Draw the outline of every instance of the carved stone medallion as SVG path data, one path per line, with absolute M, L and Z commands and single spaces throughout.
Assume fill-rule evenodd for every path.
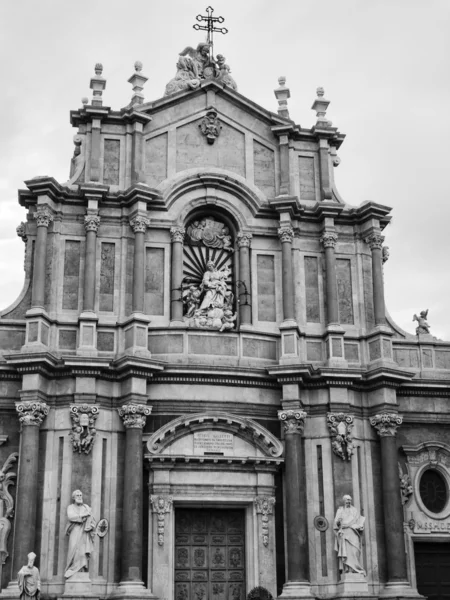
M 199 126 L 202 133 L 207 139 L 208 144 L 212 145 L 219 136 L 221 131 L 222 127 L 219 120 L 217 116 L 217 111 L 213 109 L 209 109 Z

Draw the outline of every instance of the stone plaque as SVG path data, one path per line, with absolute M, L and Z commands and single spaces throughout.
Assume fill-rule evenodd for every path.
M 194 433 L 194 453 L 218 453 L 233 452 L 234 446 L 234 435 L 230 433 L 215 431 L 203 431 Z

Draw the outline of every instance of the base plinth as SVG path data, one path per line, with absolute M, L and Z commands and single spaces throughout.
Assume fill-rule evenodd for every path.
M 76 600 L 81 599 L 98 600 L 99 597 L 94 595 L 92 592 L 92 583 L 89 577 L 89 572 L 77 572 L 65 580 L 64 594 L 60 597 L 66 600 Z
M 416 588 L 410 586 L 409 582 L 399 582 L 397 583 L 387 583 L 383 590 L 379 593 L 379 598 L 384 600 L 393 599 L 411 599 L 413 598 L 418 599 L 422 599 L 426 597 L 420 595 Z
M 309 582 L 288 582 L 283 585 L 283 589 L 282 594 L 277 598 L 282 599 L 298 600 L 315 599 L 315 597 L 311 592 L 311 587 Z
M 153 594 L 149 589 L 145 588 L 144 583 L 141 581 L 131 582 L 121 582 L 116 590 L 111 594 L 110 598 L 116 599 L 118 600 L 122 598 L 127 599 L 147 599 L 156 600 L 159 598 Z
M 341 579 L 337 587 L 339 595 L 347 596 L 351 596 L 355 594 L 367 594 L 369 590 L 368 589 L 368 585 L 366 577 L 362 574 L 354 573 L 346 573 L 341 575 Z

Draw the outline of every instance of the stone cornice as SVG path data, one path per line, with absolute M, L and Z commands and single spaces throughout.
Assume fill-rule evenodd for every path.
M 295 219 L 299 218 L 304 211 L 304 208 L 299 204 L 299 200 L 297 196 L 278 196 L 273 198 L 269 198 L 269 203 L 272 208 L 280 214 L 283 213 L 288 213 L 291 218 Z

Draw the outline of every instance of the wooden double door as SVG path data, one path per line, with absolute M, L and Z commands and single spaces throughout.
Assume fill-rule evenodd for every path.
M 414 542 L 414 548 L 415 556 L 416 576 L 418 592 L 423 595 L 428 597 L 428 600 L 450 600 L 450 543 L 426 542 Z
M 175 600 L 245 600 L 246 595 L 245 582 L 245 511 L 240 509 L 189 509 L 181 508 L 175 510 Z

